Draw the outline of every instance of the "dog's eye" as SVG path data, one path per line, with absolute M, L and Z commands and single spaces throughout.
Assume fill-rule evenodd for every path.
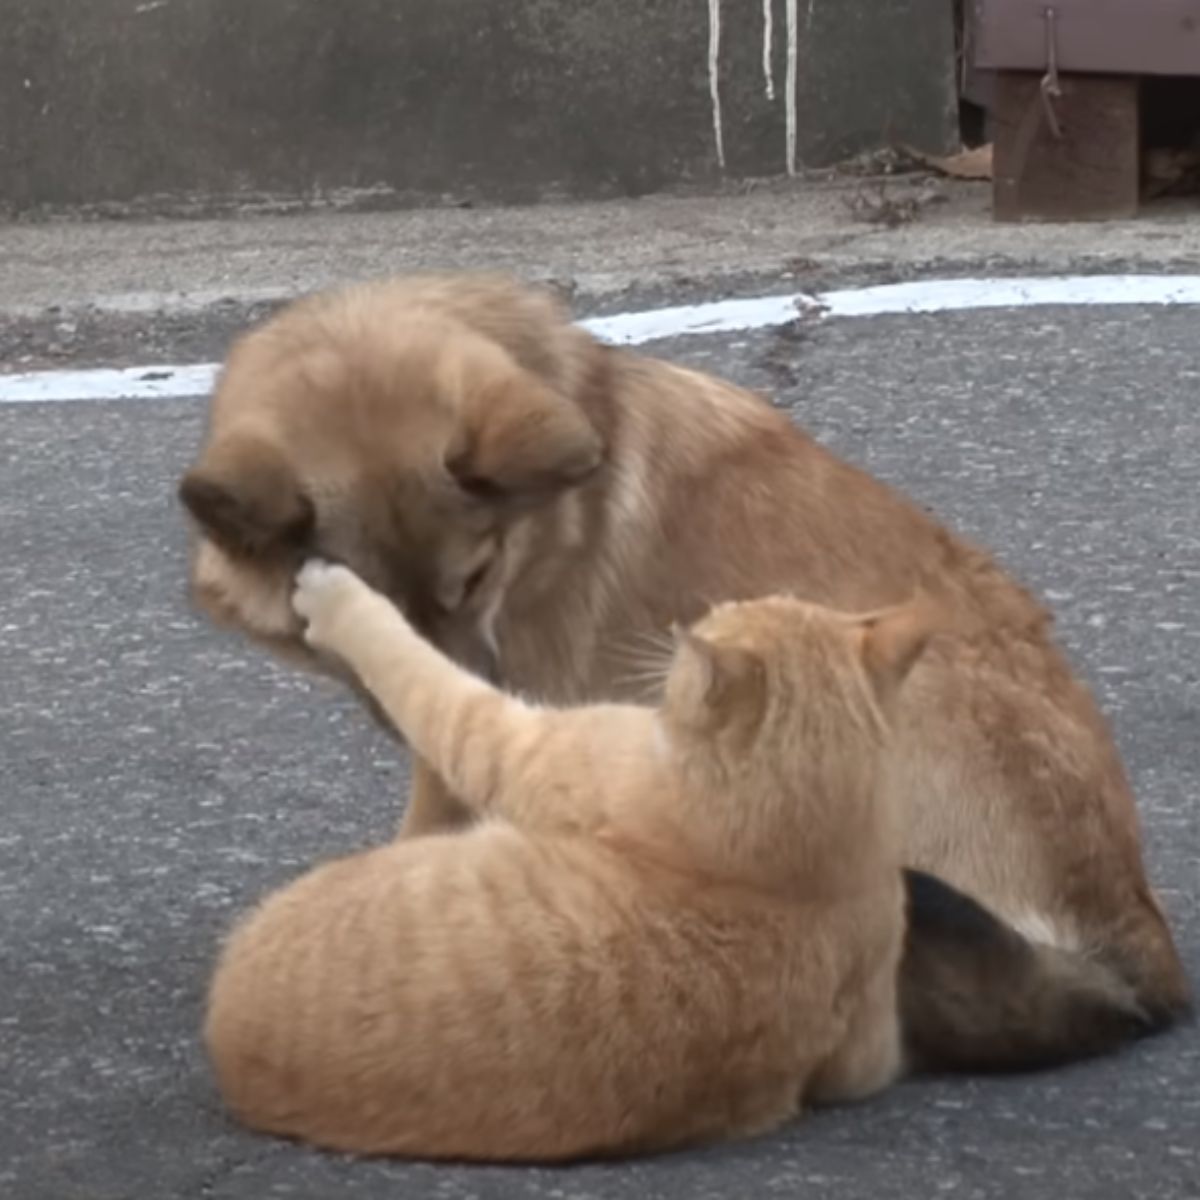
M 445 466 L 450 476 L 459 489 L 468 496 L 480 500 L 495 500 L 504 496 L 504 491 L 492 479 L 471 471 L 470 463 L 466 456 L 457 455 L 446 460 Z
M 455 475 L 459 487 L 468 495 L 478 500 L 498 500 L 504 496 L 504 490 L 493 481 L 483 476 L 465 475 Z
M 470 597 L 482 581 L 487 572 L 489 564 L 486 562 L 474 570 L 466 579 L 463 586 L 463 596 L 464 600 Z

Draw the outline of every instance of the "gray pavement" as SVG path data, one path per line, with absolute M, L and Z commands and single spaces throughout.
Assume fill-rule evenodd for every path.
M 204 626 L 185 606 L 183 526 L 171 493 L 200 436 L 201 401 L 0 407 L 0 1003 L 0 1197 L 21 1200 L 102 1200 L 441 1197 L 451 1200 L 705 1200 L 718 1197 L 773 1197 L 1166 1200 L 1200 1197 L 1200 1030 L 1187 1028 L 1104 1061 L 1031 1078 L 914 1080 L 863 1106 L 819 1115 L 754 1143 L 635 1163 L 553 1170 L 440 1168 L 344 1160 L 243 1133 L 220 1112 L 197 1040 L 205 984 L 219 935 L 239 909 L 317 859 L 385 838 L 396 820 L 405 771 L 397 753 L 337 691 L 276 668 L 260 654 Z M 1056 606 L 1062 638 L 1111 713 L 1141 801 L 1149 859 L 1193 974 L 1200 979 L 1200 420 L 1200 309 L 1000 312 L 830 322 L 798 331 L 687 340 L 653 348 L 770 390 L 821 440 L 905 490 L 989 546 Z

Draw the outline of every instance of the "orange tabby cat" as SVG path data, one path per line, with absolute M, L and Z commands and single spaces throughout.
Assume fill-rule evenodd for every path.
M 234 930 L 213 981 L 205 1035 L 222 1092 L 233 1111 L 252 1127 L 342 1150 L 438 1158 L 541 1161 L 664 1148 L 764 1131 L 812 1103 L 859 1098 L 886 1085 L 901 1068 L 895 993 L 904 922 L 897 828 L 875 798 L 891 698 L 932 632 L 926 610 L 915 605 L 857 618 L 782 597 L 721 606 L 678 637 L 660 709 L 611 704 L 565 709 L 535 708 L 468 673 L 419 636 L 395 608 L 344 567 L 311 563 L 302 570 L 294 600 L 310 644 L 356 674 L 415 749 L 483 819 L 464 830 L 410 838 L 321 866 L 273 895 Z

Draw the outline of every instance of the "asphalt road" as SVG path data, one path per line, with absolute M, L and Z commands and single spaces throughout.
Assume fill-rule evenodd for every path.
M 201 402 L 0 406 L 0 1197 L 16 1200 L 121 1200 L 436 1197 L 452 1200 L 705 1200 L 717 1197 L 775 1197 L 1153 1200 L 1200 1197 L 1200 1029 L 1185 1029 L 1103 1062 L 1030 1078 L 914 1080 L 861 1107 L 818 1115 L 759 1142 L 628 1164 L 552 1170 L 441 1168 L 344 1160 L 243 1133 L 220 1112 L 197 1040 L 203 993 L 218 939 L 236 911 L 318 859 L 384 838 L 398 817 L 405 770 L 395 751 L 337 691 L 286 672 L 192 616 L 184 598 L 183 528 L 172 490 L 200 437 Z M 1200 737 L 1200 310 L 1009 311 L 830 323 L 796 333 L 697 339 L 655 348 L 771 390 L 824 442 L 902 488 L 993 549 L 1057 608 L 1062 638 L 1111 713 L 1141 800 L 1149 859 L 1193 974 L 1200 979 Z

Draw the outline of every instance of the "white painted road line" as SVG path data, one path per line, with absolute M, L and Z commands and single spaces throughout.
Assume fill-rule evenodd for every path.
M 1058 305 L 1200 305 L 1200 275 L 1121 275 L 1030 278 L 932 280 L 839 290 L 816 294 L 801 293 L 720 301 L 594 318 L 580 323 L 603 341 L 623 345 L 637 345 L 665 338 L 763 329 L 781 326 L 801 316 L 836 318 Z M 189 398 L 210 393 L 220 364 L 205 364 L 33 372 L 0 375 L 0 404 L 66 401 Z
M 1141 276 L 1127 275 L 1030 278 L 933 280 L 848 289 L 810 295 L 797 294 L 722 301 L 599 318 L 581 323 L 600 338 L 620 344 L 638 344 L 666 337 L 760 329 L 783 325 L 805 312 L 827 317 L 853 317 L 1055 305 L 1143 305 L 1200 304 L 1200 276 L 1187 275 Z
M 219 364 L 171 365 L 32 372 L 23 374 L 0 374 L 0 403 L 25 403 L 82 400 L 164 399 L 203 396 L 211 392 Z
M 1033 306 L 1146 305 L 1200 304 L 1200 275 L 1117 275 L 1033 278 L 944 280 L 876 286 L 830 292 L 820 299 L 828 306 L 828 315 L 845 317 L 878 315 L 886 313 L 916 313 Z

